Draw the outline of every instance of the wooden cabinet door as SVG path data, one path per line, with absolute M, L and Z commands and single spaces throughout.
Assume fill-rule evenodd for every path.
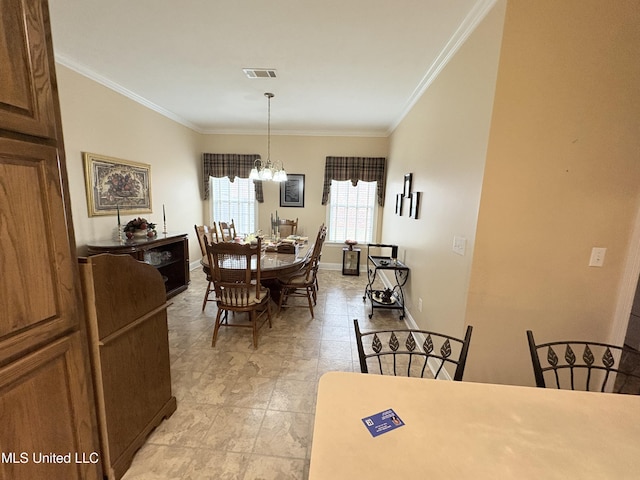
M 93 405 L 93 391 L 89 370 L 86 340 L 82 328 L 84 317 L 72 224 L 57 97 L 54 65 L 46 0 L 0 0 L 0 480 L 61 479 L 97 479 L 101 477 L 101 466 Z
M 22 480 L 45 479 L 54 480 L 99 479 L 101 458 L 92 436 L 96 427 L 86 414 L 88 406 L 78 399 L 88 399 L 89 386 L 86 382 L 85 360 L 81 354 L 83 350 L 80 333 L 76 332 L 61 338 L 0 368 L 0 417 L 3 423 L 0 432 L 1 458 L 0 465 L 0 479 Z
M 50 60 L 48 25 L 47 3 L 39 0 L 0 0 L 0 128 L 45 138 L 55 138 L 56 128 L 50 69 L 53 64 Z
M 67 228 L 67 214 L 63 200 L 61 174 L 58 168 L 57 150 L 52 147 L 14 140 L 0 138 L 0 264 L 0 365 L 15 358 L 23 352 L 37 347 L 79 326 L 83 310 L 74 252 Z
M 13 452 L 14 457 L 4 457 L 0 463 L 0 479 L 24 480 L 37 478 L 60 479 L 100 478 L 101 464 L 76 464 L 75 455 L 91 455 L 95 461 L 98 447 L 90 379 L 86 351 L 79 328 L 84 315 L 78 273 L 75 267 L 75 251 L 67 224 L 68 215 L 62 190 L 63 180 L 56 148 L 27 142 L 0 138 L 0 324 L 0 443 L 2 454 Z M 71 464 L 65 456 L 61 463 L 49 464 L 37 463 L 32 455 L 49 454 L 72 455 Z M 16 456 L 25 453 L 27 462 L 21 464 Z

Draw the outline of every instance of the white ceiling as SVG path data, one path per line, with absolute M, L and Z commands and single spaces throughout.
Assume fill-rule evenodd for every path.
M 272 134 L 351 135 L 386 136 L 391 132 L 448 59 L 496 0 L 94 0 L 49 0 L 55 55 L 58 62 L 120 92 L 201 133 L 265 133 L 267 120 L 267 91 L 276 94 L 271 103 Z M 247 79 L 242 68 L 272 68 L 277 70 L 277 79 Z

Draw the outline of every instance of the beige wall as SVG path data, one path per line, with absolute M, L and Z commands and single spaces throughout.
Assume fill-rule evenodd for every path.
M 387 201 L 380 213 L 378 241 L 397 244 L 412 272 L 407 286 L 409 317 L 420 326 L 460 335 L 467 323 L 475 327 L 465 380 L 533 385 L 524 331 L 533 328 L 541 341 L 563 336 L 610 340 L 614 312 L 628 258 L 631 234 L 640 200 L 639 128 L 640 22 L 637 0 L 618 0 L 605 8 L 599 0 L 540 0 L 536 2 L 509 0 L 505 20 L 505 0 L 500 0 L 389 138 L 273 136 L 272 155 L 283 160 L 288 172 L 306 174 L 305 209 L 280 208 L 277 184 L 267 184 L 258 222 L 263 229 L 276 208 L 281 217 L 299 217 L 302 230 L 311 237 L 326 218 L 326 209 L 320 205 L 324 160 L 327 155 L 388 156 Z M 192 261 L 199 258 L 199 249 L 192 234 L 193 224 L 209 221 L 208 205 L 201 198 L 201 152 L 266 153 L 265 136 L 200 135 L 66 68 L 57 65 L 74 223 L 78 246 L 112 235 L 116 217 L 88 217 L 81 152 L 86 151 L 152 164 L 153 220 L 160 221 L 162 205 L 166 204 L 169 230 L 190 233 Z M 424 192 L 419 220 L 394 215 L 395 194 L 401 192 L 404 173 L 413 173 L 413 190 Z M 592 246 L 608 247 L 604 269 L 586 267 Z M 340 264 L 342 244 L 325 246 L 323 263 Z M 451 249 L 454 235 L 467 238 L 466 256 L 455 255 Z M 418 311 L 417 298 L 423 298 L 423 312 Z
M 82 152 L 89 152 L 151 165 L 152 199 L 152 213 L 142 215 L 159 224 L 162 230 L 162 205 L 165 205 L 168 231 L 192 234 L 194 224 L 200 223 L 203 216 L 198 187 L 198 178 L 200 167 L 199 134 L 57 63 L 56 68 L 59 86 L 62 120 L 73 218 L 79 254 L 84 254 L 86 244 L 92 241 L 111 237 L 115 232 L 117 224 L 116 216 L 88 216 Z M 199 248 L 194 238 L 190 240 L 190 256 L 199 258 Z M 137 216 L 124 213 L 120 216 L 123 223 Z
M 533 385 L 533 379 L 524 330 L 532 328 L 540 342 L 565 337 L 606 341 L 610 340 L 616 303 L 627 256 L 627 250 L 640 194 L 640 124 L 640 11 L 637 0 L 618 0 L 604 4 L 598 0 L 539 0 L 535 2 L 509 1 L 508 5 L 478 225 L 466 319 L 475 329 L 465 380 Z M 587 267 L 593 246 L 608 248 L 604 268 Z
M 299 233 L 314 239 L 320 225 L 327 220 L 326 207 L 321 204 L 325 161 L 326 156 L 359 156 L 386 157 L 388 153 L 388 139 L 376 137 L 341 137 L 272 135 L 271 146 L 271 160 L 282 160 L 288 173 L 305 174 L 305 208 L 279 207 L 279 184 L 267 181 L 263 185 L 265 202 L 259 205 L 259 227 L 266 232 L 269 227 L 270 215 L 277 210 L 279 218 L 299 218 Z M 259 153 L 264 160 L 267 156 L 267 144 L 265 135 L 252 136 L 240 135 L 203 135 L 202 151 L 210 153 Z M 342 261 L 342 245 L 325 243 L 322 260 L 323 264 L 331 264 L 333 268 Z M 204 207 L 207 213 L 207 221 L 210 216 L 208 206 L 205 201 Z M 388 201 L 387 205 L 392 205 L 393 200 Z
M 418 326 L 459 336 L 464 333 L 465 309 L 471 262 L 473 257 L 477 215 L 480 199 L 504 13 L 504 2 L 500 2 L 481 23 L 393 133 L 391 140 L 387 195 L 388 201 L 383 220 L 383 242 L 400 245 L 400 258 L 404 257 L 411 270 L 406 290 L 409 313 Z M 409 218 L 407 204 L 403 216 L 395 216 L 393 197 L 402 191 L 404 173 L 413 173 L 413 191 L 423 192 L 418 220 Z M 452 252 L 453 236 L 461 236 L 467 239 L 466 255 L 461 256 Z M 424 302 L 422 311 L 417 310 L 419 297 Z
M 200 250 L 193 234 L 193 225 L 210 221 L 209 204 L 202 200 L 202 153 L 257 153 L 266 158 L 266 135 L 201 135 L 59 64 L 57 70 L 74 223 L 79 254 L 85 254 L 85 246 L 93 240 L 111 238 L 116 228 L 116 216 L 88 217 L 82 152 L 90 152 L 151 165 L 153 213 L 144 216 L 158 223 L 162 224 L 162 204 L 166 207 L 168 231 L 190 234 L 190 257 L 192 264 L 200 259 Z M 326 221 L 326 209 L 321 203 L 325 157 L 332 155 L 359 156 L 388 156 L 388 139 L 377 137 L 337 137 L 273 135 L 271 149 L 273 158 L 282 159 L 288 172 L 305 174 L 305 208 L 283 208 L 279 206 L 279 184 L 264 183 L 265 202 L 259 205 L 259 225 L 263 230 L 267 230 L 271 213 L 277 211 L 281 218 L 299 218 L 301 234 L 315 237 L 320 224 Z M 326 244 L 322 262 L 335 266 L 341 262 L 342 245 Z M 122 214 L 122 221 L 135 217 Z

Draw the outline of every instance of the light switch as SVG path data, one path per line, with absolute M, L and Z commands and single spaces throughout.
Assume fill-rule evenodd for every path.
M 453 248 L 452 249 L 454 253 L 464 256 L 466 251 L 466 238 L 458 236 L 454 236 L 453 244 Z

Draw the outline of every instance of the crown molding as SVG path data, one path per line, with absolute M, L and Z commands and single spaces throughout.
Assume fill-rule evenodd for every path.
M 126 97 L 139 104 L 199 133 L 203 133 L 199 127 L 172 112 L 161 107 L 141 96 L 127 89 L 90 69 L 87 66 L 58 53 L 54 53 L 54 57 L 56 62 L 74 71 L 79 74 L 88 78 Z
M 498 0 L 478 0 L 468 14 L 461 23 L 438 56 L 425 73 L 422 79 L 409 98 L 399 117 L 385 134 L 390 136 L 437 77 L 442 70 L 456 53 L 462 45 L 494 6 Z

